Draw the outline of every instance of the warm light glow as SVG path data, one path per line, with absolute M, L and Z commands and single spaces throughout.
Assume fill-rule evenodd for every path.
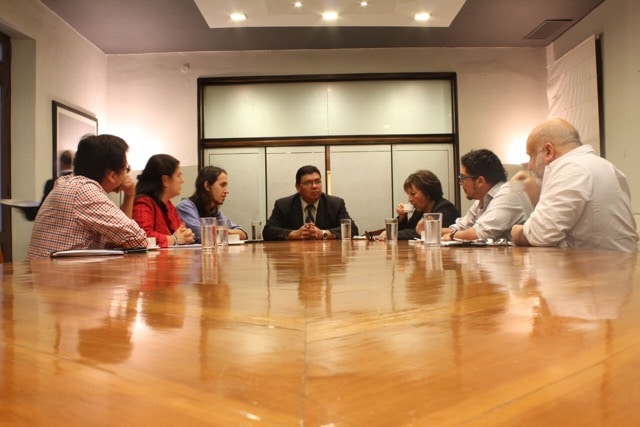
M 503 160 L 504 163 L 517 165 L 520 164 L 527 164 L 529 159 L 526 153 L 526 141 L 529 134 L 519 134 L 513 136 L 510 141 L 506 148 L 506 154 Z
M 129 149 L 127 152 L 127 160 L 133 171 L 140 171 L 144 168 L 150 156 L 160 153 L 171 153 L 171 149 L 168 144 L 162 144 L 162 135 L 155 135 L 146 128 L 131 126 L 123 123 L 119 126 L 102 126 L 100 132 L 116 135 L 124 139 L 129 145 Z
M 368 6 L 368 2 L 366 1 L 361 1 L 360 4 L 360 6 L 364 7 Z
M 338 19 L 338 13 L 334 11 L 327 11 L 322 14 L 323 19 L 329 21 L 334 21 Z
M 302 2 L 300 1 L 295 1 L 294 3 L 294 7 L 299 8 L 303 7 L 302 6 Z
M 415 20 L 420 21 L 426 21 L 430 18 L 430 14 L 426 12 L 420 12 L 422 13 L 417 13 L 414 17 Z
M 233 21 L 237 22 L 246 20 L 246 15 L 242 13 L 232 13 L 231 16 L 230 16 Z

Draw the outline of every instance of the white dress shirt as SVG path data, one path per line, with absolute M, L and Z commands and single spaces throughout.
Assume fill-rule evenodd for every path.
M 465 216 L 457 219 L 455 224 L 449 227 L 453 230 L 464 230 L 470 228 L 474 229 L 479 239 L 486 239 L 491 238 L 495 240 L 504 238 L 511 240 L 510 230 L 513 225 L 524 223 L 534 209 L 531 202 L 524 192 L 518 192 L 512 191 L 510 183 L 501 182 L 494 185 L 485 196 L 482 201 L 476 200 L 468 211 Z
M 590 145 L 582 145 L 557 158 L 545 168 L 540 198 L 534 212 L 523 228 L 524 235 L 532 246 L 556 246 L 576 248 L 604 249 L 631 252 L 638 251 L 638 235 L 630 204 L 630 190 L 625 176 L 608 161 L 598 156 Z

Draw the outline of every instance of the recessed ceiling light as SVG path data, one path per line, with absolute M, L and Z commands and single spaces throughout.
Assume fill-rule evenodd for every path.
M 295 1 L 294 3 L 294 7 L 299 8 L 303 7 L 302 6 L 302 1 Z
M 360 4 L 360 6 L 364 7 L 368 6 L 368 2 L 366 1 L 361 1 Z
M 417 13 L 414 17 L 415 20 L 418 21 L 426 21 L 430 18 L 430 14 L 426 12 L 420 12 L 422 13 Z
M 334 11 L 326 11 L 328 12 L 323 12 L 322 16 L 324 20 L 329 21 L 334 21 L 338 19 L 338 13 Z
M 233 21 L 237 22 L 241 21 L 245 21 L 247 18 L 245 14 L 243 13 L 232 13 L 230 16 L 232 20 Z

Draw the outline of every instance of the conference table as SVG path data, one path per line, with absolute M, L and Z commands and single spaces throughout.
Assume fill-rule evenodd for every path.
M 116 256 L 64 258 L 2 264 L 0 352 L 0 425 L 95 426 L 129 425 L 134 426 L 327 426 L 640 425 L 640 273 L 636 266 L 637 253 L 502 246 L 429 248 L 407 241 L 313 241 L 248 243 L 217 248 L 213 254 L 197 248 L 168 249 Z

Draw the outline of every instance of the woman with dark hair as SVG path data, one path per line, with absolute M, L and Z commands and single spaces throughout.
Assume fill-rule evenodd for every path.
M 148 237 L 155 237 L 157 245 L 163 247 L 194 243 L 194 234 L 181 220 L 177 211 L 170 199 L 181 194 L 181 184 L 184 182 L 178 160 L 168 154 L 156 154 L 149 159 L 136 184 L 136 196 L 133 207 L 133 218 L 146 233 Z
M 442 213 L 442 227 L 447 227 L 455 222 L 460 215 L 456 207 L 449 201 L 443 198 L 443 192 L 441 183 L 435 174 L 427 170 L 419 170 L 408 176 L 404 183 L 404 189 L 408 197 L 408 200 L 414 208 L 413 212 L 407 212 L 403 203 L 398 204 L 395 211 L 398 215 L 398 239 L 403 240 L 410 240 L 414 238 L 420 238 L 420 234 L 415 230 L 418 223 L 422 218 L 424 213 Z
M 227 172 L 223 169 L 215 166 L 206 166 L 200 170 L 195 182 L 195 191 L 192 196 L 179 202 L 176 207 L 181 218 L 189 228 L 193 230 L 196 240 L 200 240 L 200 230 L 199 221 L 201 217 L 214 217 L 218 219 L 228 219 L 220 209 L 229 193 Z M 247 240 L 247 233 L 240 227 L 229 220 L 229 234 L 238 234 L 241 240 Z

